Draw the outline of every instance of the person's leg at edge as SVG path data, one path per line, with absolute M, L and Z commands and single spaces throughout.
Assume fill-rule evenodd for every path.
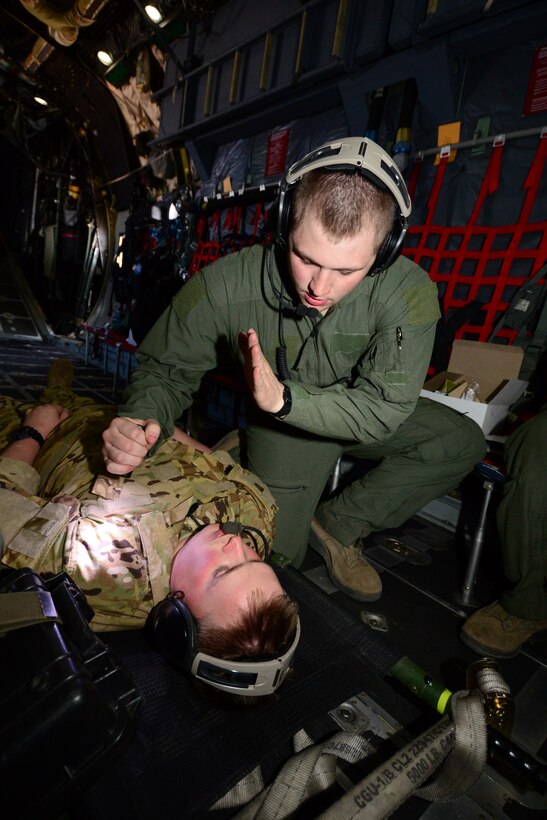
M 23 423 L 25 412 L 37 404 L 49 403 L 58 404 L 64 407 L 72 413 L 85 406 L 96 405 L 93 399 L 76 395 L 71 388 L 73 376 L 73 367 L 70 361 L 62 356 L 53 361 L 49 368 L 47 378 L 47 384 L 38 401 L 34 402 L 24 401 L 8 396 L 0 396 L 0 451 L 7 447 L 9 434 L 19 427 Z
M 93 399 L 77 395 L 71 389 L 73 367 L 69 360 L 61 357 L 53 362 L 48 370 L 47 385 L 38 402 L 22 402 L 9 397 L 0 397 L 0 451 L 6 447 L 9 433 L 21 425 L 26 411 L 37 404 L 52 403 L 61 405 L 69 411 L 69 417 L 50 434 L 34 462 L 34 467 L 40 475 L 39 494 L 46 498 L 51 498 L 61 492 L 69 495 L 72 488 L 80 487 L 83 475 L 89 478 L 105 470 L 101 450 L 101 434 L 116 413 L 115 405 L 98 405 Z M 70 461 L 71 467 L 67 473 L 67 465 Z
M 527 640 L 547 629 L 547 483 L 545 479 L 545 466 L 547 459 L 547 404 L 535 417 L 517 429 L 506 442 L 505 456 L 508 479 L 503 488 L 503 497 L 497 509 L 497 524 L 502 553 L 504 575 L 514 586 L 501 595 L 499 600 L 476 611 L 464 624 L 461 634 L 462 640 L 473 649 L 482 654 L 489 653 L 497 657 L 514 657 Z
M 415 410 L 387 442 L 368 446 L 360 445 L 345 449 L 350 455 L 380 461 L 379 465 L 320 506 L 315 514 L 320 525 L 343 544 L 350 545 L 373 532 L 400 526 L 430 501 L 455 488 L 482 458 L 486 449 L 484 435 L 476 423 L 440 404 L 426 399 L 419 399 Z

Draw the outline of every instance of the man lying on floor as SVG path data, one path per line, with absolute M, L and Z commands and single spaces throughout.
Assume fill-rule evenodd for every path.
M 269 490 L 222 451 L 214 452 L 177 430 L 177 437 L 166 440 L 146 463 L 126 478 L 105 475 L 101 452 L 101 432 L 116 414 L 116 407 L 99 405 L 74 395 L 69 388 L 71 364 L 58 359 L 50 373 L 42 404 L 31 406 L 0 396 L 0 528 L 3 565 L 13 568 L 28 567 L 41 574 L 54 574 L 64 570 L 84 592 L 95 613 L 90 626 L 97 631 L 140 628 L 160 614 L 183 615 L 196 633 L 196 651 L 214 657 L 265 661 L 286 654 L 281 670 L 286 673 L 300 633 L 296 605 L 286 596 L 272 567 L 266 562 L 274 531 L 275 504 Z M 269 683 L 249 689 L 248 694 L 270 694 L 286 676 L 265 668 Z

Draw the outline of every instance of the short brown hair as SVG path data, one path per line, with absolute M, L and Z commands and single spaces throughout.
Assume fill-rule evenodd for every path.
M 253 660 L 267 660 L 277 658 L 287 650 L 292 642 L 296 633 L 298 614 L 298 605 L 285 594 L 266 600 L 265 601 L 260 593 L 252 595 L 248 608 L 235 623 L 224 627 L 209 625 L 206 618 L 201 620 L 198 627 L 197 646 L 198 650 L 214 657 L 225 659 Z M 275 694 L 269 697 L 251 697 L 223 692 L 204 684 L 199 687 L 201 691 L 214 699 L 219 705 L 234 704 L 256 705 L 276 698 Z
M 378 250 L 392 226 L 396 210 L 396 202 L 391 193 L 381 189 L 358 172 L 327 172 L 316 170 L 304 175 L 294 190 L 291 208 L 291 229 L 298 227 L 306 211 L 311 212 L 330 236 L 337 239 L 353 237 L 371 223 L 377 234 L 376 250 Z

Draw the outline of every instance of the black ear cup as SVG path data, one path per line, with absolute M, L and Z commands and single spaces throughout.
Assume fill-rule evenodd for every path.
M 282 250 L 286 250 L 288 245 L 289 218 L 290 214 L 290 204 L 292 196 L 292 191 L 295 186 L 288 186 L 284 179 L 280 185 L 279 193 L 273 205 L 274 221 L 274 235 L 276 245 Z
M 148 617 L 149 632 L 156 647 L 170 662 L 189 672 L 197 650 L 197 639 L 195 623 L 191 612 L 180 597 L 169 596 L 154 607 Z
M 373 265 L 368 275 L 375 275 L 391 265 L 397 258 L 400 254 L 402 247 L 403 240 L 407 230 L 407 221 L 399 212 L 394 221 L 393 226 L 381 245 Z

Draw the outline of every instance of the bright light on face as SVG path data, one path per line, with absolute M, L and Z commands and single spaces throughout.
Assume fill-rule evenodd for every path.
M 145 7 L 145 11 L 149 18 L 155 23 L 159 23 L 163 19 L 160 11 L 154 5 L 148 4 Z
M 103 50 L 97 51 L 97 57 L 102 64 L 106 66 L 110 66 L 112 64 L 113 60 L 112 56 L 107 52 Z
M 217 523 L 203 527 L 186 540 L 175 556 L 171 572 L 170 585 L 171 591 L 183 590 L 185 594 L 185 602 L 197 619 L 207 616 L 211 625 L 223 626 L 237 618 L 239 613 L 247 610 L 254 595 L 266 600 L 283 595 L 283 590 L 272 567 L 262 561 L 254 549 L 247 545 L 239 535 L 224 534 Z
M 41 105 L 46 106 L 48 105 L 47 101 L 41 97 L 37 96 L 34 96 L 34 100 Z

